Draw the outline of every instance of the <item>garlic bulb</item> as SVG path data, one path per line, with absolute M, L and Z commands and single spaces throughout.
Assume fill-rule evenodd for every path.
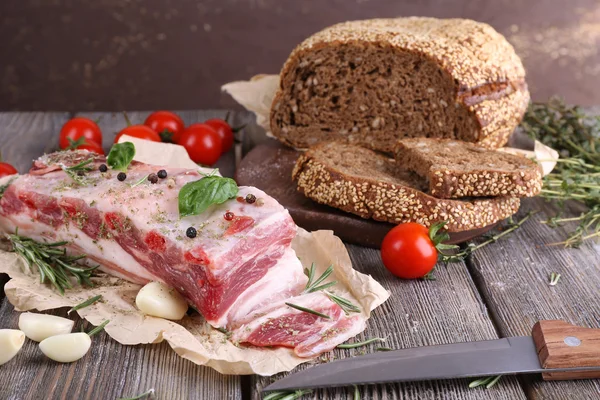
M 30 313 L 22 313 L 19 318 L 19 329 L 24 332 L 27 337 L 33 341 L 40 342 L 49 337 L 62 334 L 66 334 L 71 332 L 75 321 L 53 315 Z
M 23 345 L 25 340 L 25 334 L 19 330 L 9 329 L 0 329 L 0 366 L 6 363 L 9 361 L 19 352 Z
M 136 304 L 139 310 L 148 315 L 173 320 L 179 320 L 183 318 L 188 308 L 188 303 L 177 291 L 159 282 L 150 282 L 140 290 L 136 298 Z
M 74 362 L 82 358 L 88 351 L 91 345 L 91 340 L 88 334 L 83 332 L 78 332 L 76 333 L 71 333 L 58 335 L 50 337 L 42 341 L 39 345 L 40 350 L 48 357 L 53 360 L 64 363 Z

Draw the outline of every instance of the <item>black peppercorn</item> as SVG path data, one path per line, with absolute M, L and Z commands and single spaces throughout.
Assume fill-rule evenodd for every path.
M 163 179 L 165 179 L 167 176 L 167 171 L 163 169 L 161 170 L 159 170 L 157 174 L 158 178 Z
M 224 219 L 228 221 L 229 221 L 233 220 L 234 216 L 235 216 L 233 212 L 227 211 L 224 215 Z
M 124 172 L 120 172 L 119 174 L 118 172 L 117 179 L 122 182 L 123 180 L 124 182 L 127 177 L 127 176 Z
M 81 177 L 85 175 L 85 172 L 83 170 L 79 170 L 78 172 L 77 170 L 77 176 Z
M 99 167 L 99 171 L 102 172 L 107 172 L 108 170 L 108 168 L 106 164 L 101 164 Z
M 256 196 L 252 194 L 248 194 L 245 199 L 245 201 L 249 204 L 251 204 L 255 202 L 256 200 Z
M 148 181 L 149 181 L 153 184 L 157 183 L 158 181 L 158 176 L 156 174 L 152 173 L 148 175 Z
M 186 231 L 186 235 L 188 238 L 192 238 L 192 239 L 196 237 L 197 235 L 197 230 L 193 227 L 188 227 Z

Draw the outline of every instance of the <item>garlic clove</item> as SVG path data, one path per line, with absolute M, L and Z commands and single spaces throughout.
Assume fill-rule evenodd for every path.
M 71 332 L 75 321 L 53 315 L 30 313 L 22 313 L 19 318 L 19 329 L 24 332 L 27 337 L 33 341 L 40 342 L 49 337 L 62 334 L 66 334 Z
M 159 282 L 150 282 L 141 289 L 136 297 L 136 304 L 139 310 L 148 315 L 173 320 L 181 320 L 185 315 L 188 308 L 188 303 L 177 291 Z
M 49 358 L 57 362 L 68 363 L 76 361 L 85 356 L 91 345 L 91 340 L 87 333 L 81 332 L 51 336 L 39 343 L 40 350 Z
M 25 335 L 22 331 L 13 329 L 0 329 L 0 366 L 6 363 L 9 361 L 19 352 L 23 345 L 25 340 Z

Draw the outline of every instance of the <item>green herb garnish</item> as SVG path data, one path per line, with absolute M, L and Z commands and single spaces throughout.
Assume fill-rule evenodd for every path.
M 61 294 L 64 294 L 64 290 L 72 287 L 69 275 L 75 277 L 78 283 L 93 287 L 93 284 L 90 279 L 92 273 L 98 266 L 90 268 L 84 268 L 75 264 L 75 262 L 86 257 L 85 255 L 75 256 L 68 256 L 64 247 L 68 242 L 64 241 L 60 242 L 48 243 L 38 242 L 30 238 L 20 236 L 16 233 L 8 236 L 15 252 L 24 258 L 29 268 L 35 265 L 40 273 L 40 282 L 45 284 L 46 280 L 51 282 Z
M 111 149 L 107 158 L 107 163 L 112 169 L 124 172 L 126 172 L 129 165 L 133 159 L 136 153 L 134 144 L 130 142 L 125 142 L 119 143 L 113 145 Z
M 561 277 L 561 274 L 554 272 L 552 272 L 550 276 L 550 280 L 549 284 L 550 286 L 554 286 L 557 285 Z
M 308 313 L 327 319 L 331 319 L 331 317 L 327 315 L 311 309 L 294 304 L 286 302 L 285 304 L 290 307 L 298 310 L 304 312 Z
M 236 183 L 233 179 L 213 175 L 209 175 L 197 181 L 187 183 L 181 189 L 178 196 L 179 208 L 180 217 L 198 215 L 205 211 L 210 206 L 216 204 L 221 204 L 228 200 L 236 197 L 238 192 L 238 187 Z
M 495 385 L 499 380 L 502 376 L 503 375 L 500 375 L 496 376 L 492 376 L 479 379 L 473 381 L 469 383 L 469 388 L 474 388 L 485 385 L 486 389 L 488 389 Z
M 308 279 L 304 292 L 305 293 L 310 293 L 318 291 L 323 291 L 331 301 L 339 305 L 347 316 L 350 312 L 359 313 L 361 310 L 347 299 L 325 290 L 337 284 L 339 282 L 335 281 L 322 284 L 322 282 L 332 274 L 334 270 L 332 264 L 327 268 L 320 277 L 314 280 L 316 270 L 315 263 L 312 263 L 310 268 L 305 268 L 304 272 Z
M 104 322 L 99 325 L 89 332 L 88 331 L 88 336 L 90 336 L 90 337 L 98 333 L 104 329 L 108 324 L 111 321 L 109 320 L 105 320 Z
M 84 174 L 92 170 L 92 167 L 88 165 L 94 161 L 93 158 L 90 158 L 70 167 L 66 167 L 64 164 L 59 164 L 62 170 L 73 180 L 80 185 L 84 185 L 88 183 L 88 180 L 86 179 Z
M 340 306 L 347 316 L 350 313 L 359 313 L 361 312 L 360 308 L 355 305 L 348 300 L 342 297 L 328 291 L 324 291 L 330 300 Z
M 263 400 L 296 400 L 302 397 L 303 395 L 312 393 L 312 390 L 297 390 L 295 391 L 282 391 L 274 392 L 270 393 L 263 398 Z
M 138 395 L 136 395 L 133 397 L 125 398 L 121 398 L 117 400 L 139 400 L 152 395 L 155 393 L 155 389 L 153 388 L 152 388 L 147 391 Z
M 567 222 L 577 222 L 577 228 L 568 233 L 567 239 L 559 243 L 567 247 L 577 247 L 587 239 L 600 237 L 600 116 L 591 115 L 578 106 L 567 106 L 561 99 L 554 97 L 546 103 L 531 103 L 521 124 L 523 131 L 532 138 L 536 139 L 558 151 L 561 156 L 553 172 L 545 177 L 541 195 L 546 198 L 557 202 L 558 206 L 563 207 L 566 200 L 574 200 L 584 203 L 589 209 L 576 218 L 563 218 L 556 216 L 544 222 L 553 227 L 558 227 Z
M 362 347 L 375 342 L 382 342 L 386 340 L 385 338 L 381 338 L 377 337 L 375 338 L 371 338 L 361 342 L 350 343 L 346 344 L 341 344 L 337 346 L 337 348 L 344 349 L 352 349 Z
M 93 304 L 102 298 L 102 295 L 99 295 L 92 297 L 77 305 L 71 308 L 68 312 L 68 314 L 69 314 L 74 311 L 87 307 Z
M 0 186 L 0 199 L 1 199 L 3 195 L 6 190 L 12 183 L 16 178 L 17 177 L 12 177 L 14 178 L 9 179 L 7 183 L 3 185 Z

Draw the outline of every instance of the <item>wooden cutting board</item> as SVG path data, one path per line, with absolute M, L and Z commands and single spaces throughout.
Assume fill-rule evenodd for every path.
M 254 147 L 242 160 L 235 174 L 235 178 L 239 185 L 257 187 L 272 196 L 288 210 L 297 225 L 309 231 L 318 230 L 333 230 L 338 237 L 347 242 L 374 248 L 379 248 L 385 235 L 395 225 L 359 217 L 334 208 L 316 203 L 297 192 L 295 183 L 291 180 L 292 170 L 299 153 L 295 150 L 284 146 L 275 140 L 271 139 Z M 483 228 L 450 234 L 450 243 L 454 244 L 464 242 L 474 238 L 490 230 L 498 223 Z

